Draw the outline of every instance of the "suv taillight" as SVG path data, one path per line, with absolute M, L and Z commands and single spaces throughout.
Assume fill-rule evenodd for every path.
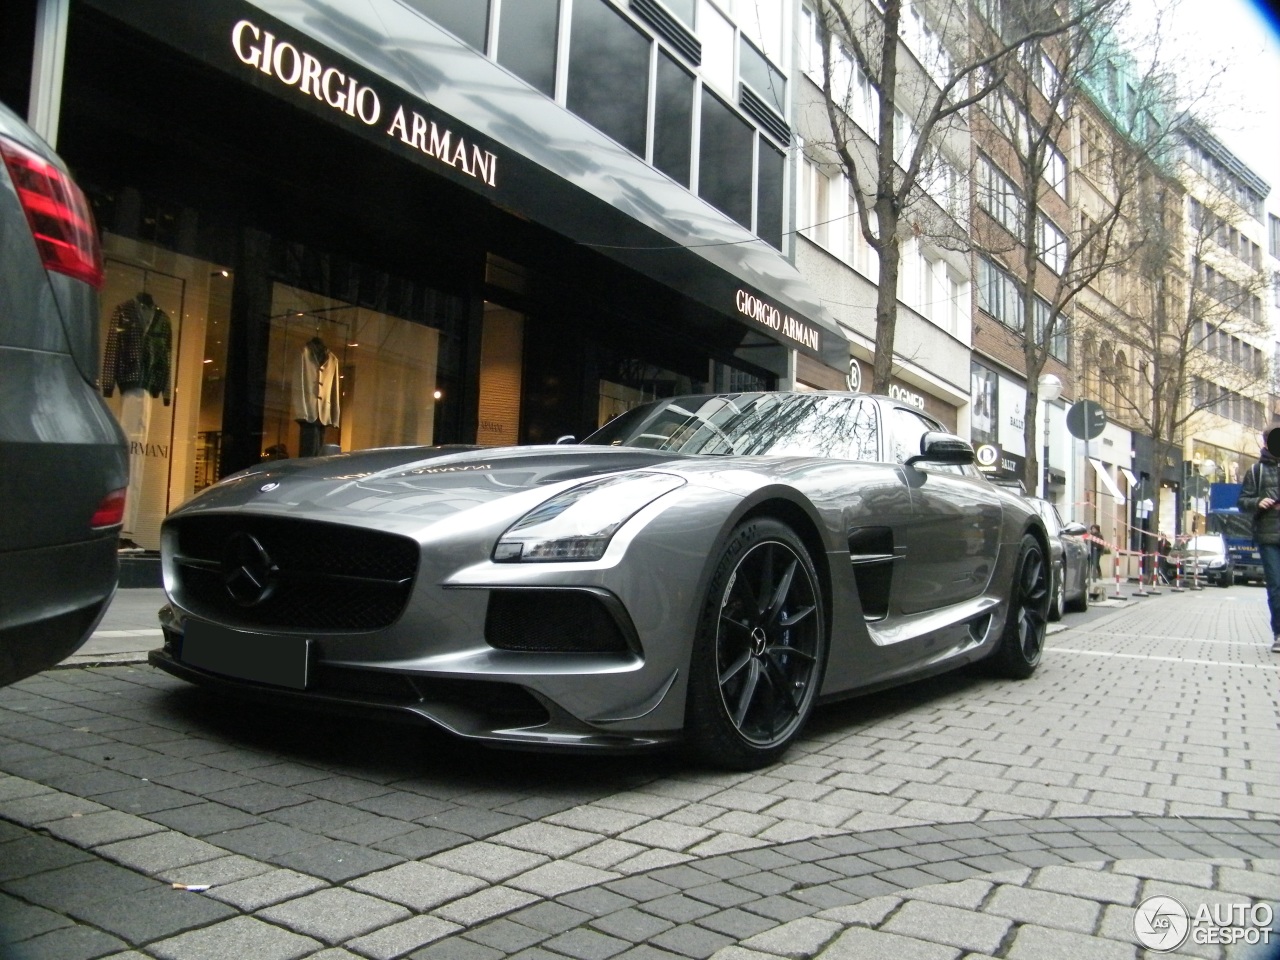
M 104 497 L 95 511 L 90 522 L 91 528 L 95 530 L 118 526 L 122 523 L 126 500 L 126 489 L 119 489 L 108 494 Z
M 12 178 L 45 268 L 82 280 L 100 289 L 103 279 L 101 251 L 90 207 L 81 189 L 56 165 L 15 142 L 0 137 L 0 152 Z

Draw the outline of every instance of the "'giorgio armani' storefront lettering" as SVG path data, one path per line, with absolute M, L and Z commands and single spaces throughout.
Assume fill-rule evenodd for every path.
M 326 67 L 318 58 L 246 20 L 240 20 L 231 29 L 231 43 L 236 56 L 244 64 L 370 127 L 378 126 L 384 117 L 383 104 L 376 90 L 333 66 Z M 463 137 L 429 120 L 417 111 L 399 105 L 395 109 L 384 132 L 410 147 L 491 187 L 495 185 L 497 158 L 492 152 L 467 142 Z
M 814 328 L 788 315 L 782 313 L 778 308 L 745 290 L 739 289 L 735 296 L 735 306 L 740 314 L 814 351 L 819 351 L 819 332 Z

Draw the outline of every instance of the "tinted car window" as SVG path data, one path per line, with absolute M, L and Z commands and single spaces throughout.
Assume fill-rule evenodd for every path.
M 879 444 L 876 405 L 855 397 L 816 395 L 810 397 L 782 396 L 775 394 L 746 394 L 730 396 L 680 398 L 631 410 L 586 439 L 584 443 L 633 446 L 688 454 L 738 455 L 813 456 L 865 460 L 879 459 Z

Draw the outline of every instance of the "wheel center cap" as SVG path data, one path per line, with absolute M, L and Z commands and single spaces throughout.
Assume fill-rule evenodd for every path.
M 767 639 L 764 629 L 758 626 L 751 631 L 752 654 L 757 657 L 763 656 L 765 650 Z

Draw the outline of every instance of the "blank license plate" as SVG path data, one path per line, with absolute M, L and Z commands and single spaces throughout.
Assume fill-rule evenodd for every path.
M 233 629 L 199 620 L 189 618 L 185 621 L 181 660 L 192 666 L 230 677 L 302 690 L 307 687 L 310 638 L 257 634 Z

